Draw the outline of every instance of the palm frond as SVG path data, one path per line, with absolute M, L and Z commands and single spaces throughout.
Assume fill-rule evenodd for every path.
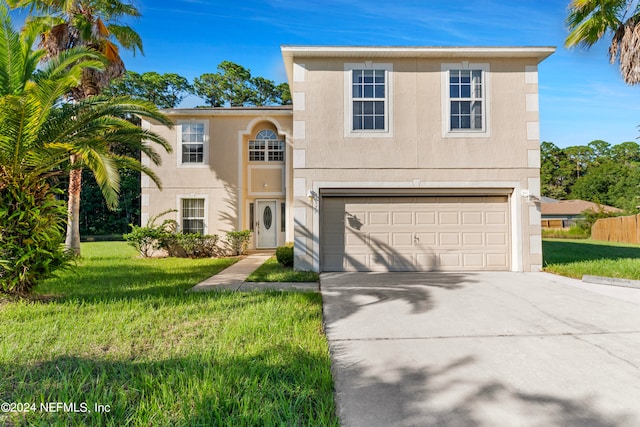
M 134 29 L 129 26 L 120 25 L 116 24 L 109 24 L 108 29 L 111 34 L 118 42 L 122 47 L 133 52 L 134 57 L 137 49 L 143 56 L 144 54 L 142 40 L 140 36 Z

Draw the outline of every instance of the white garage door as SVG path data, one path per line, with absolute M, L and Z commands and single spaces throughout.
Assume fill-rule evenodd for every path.
M 323 271 L 420 271 L 443 270 L 508 270 L 510 266 L 508 196 L 477 196 L 451 197 L 434 196 L 430 197 L 322 197 L 322 232 L 321 239 Z

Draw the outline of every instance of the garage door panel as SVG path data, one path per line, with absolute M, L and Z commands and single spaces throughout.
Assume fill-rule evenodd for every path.
M 353 246 L 361 246 L 365 247 L 370 244 L 369 240 L 366 233 L 356 233 L 350 230 L 346 235 L 346 245 L 350 247 Z
M 390 233 L 388 232 L 372 232 L 370 233 L 369 234 L 369 239 L 371 243 L 372 244 L 381 246 L 390 245 L 391 242 L 390 237 Z
M 368 221 L 372 225 L 389 225 L 391 224 L 390 219 L 390 214 L 387 212 L 371 212 L 369 215 L 370 220 Z
M 505 253 L 488 253 L 486 256 L 487 262 L 487 266 L 498 269 L 506 269 L 508 266 L 508 261 L 507 257 Z
M 437 233 L 433 232 L 416 232 L 415 235 L 417 239 L 417 242 L 419 246 L 430 245 L 435 245 L 437 240 Z
M 460 258 L 460 254 L 452 253 L 442 253 L 439 257 L 440 262 L 439 263 L 439 267 L 446 268 L 450 268 L 448 269 L 454 268 L 458 269 L 462 267 Z
M 462 215 L 462 224 L 465 225 L 482 225 L 483 223 L 483 213 L 481 212 L 463 212 Z
M 322 270 L 327 271 L 395 271 L 466 270 L 508 270 L 510 265 L 508 200 L 506 196 L 455 196 L 427 196 L 423 197 L 322 197 Z
M 483 233 L 479 232 L 463 232 L 462 235 L 463 245 L 466 246 L 476 246 L 483 245 Z
M 489 225 L 504 225 L 507 223 L 507 219 L 506 212 L 487 212 L 486 215 L 486 224 Z
M 435 225 L 436 223 L 436 213 L 432 211 L 430 212 L 423 212 L 417 211 L 416 214 L 416 225 Z
M 396 232 L 398 233 L 393 233 L 392 236 L 393 246 L 412 246 L 413 244 L 413 233 L 409 232 Z
M 390 264 L 390 271 L 412 271 L 416 270 L 413 259 L 413 253 L 398 253 L 390 256 L 391 263 Z
M 413 216 L 414 216 L 413 212 L 394 212 L 392 213 L 393 225 L 413 225 Z
M 459 223 L 459 216 L 458 212 L 440 212 L 439 215 L 439 224 L 446 225 L 458 225 Z
M 495 233 L 489 232 L 484 235 L 486 235 L 486 239 L 487 245 L 491 246 L 498 245 L 506 245 L 507 243 L 507 237 L 506 233 Z
M 442 246 L 459 246 L 460 244 L 460 234 L 456 232 L 457 233 L 446 232 L 443 232 L 439 233 L 439 244 Z
M 463 263 L 464 267 L 469 268 L 482 268 L 485 264 L 485 257 L 483 253 L 466 253 L 462 255 Z

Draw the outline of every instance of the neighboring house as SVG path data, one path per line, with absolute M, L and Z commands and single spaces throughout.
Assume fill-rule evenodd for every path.
M 282 53 L 293 98 L 293 107 L 178 109 L 165 111 L 177 123 L 173 130 L 145 123 L 175 143 L 173 154 L 163 154 L 163 165 L 155 169 L 164 184 L 162 192 L 143 177 L 142 222 L 166 209 L 177 209 L 176 218 L 183 230 L 223 235 L 226 230 L 253 229 L 252 248 L 268 248 L 294 241 L 295 268 L 322 271 L 540 270 L 542 263 L 540 213 L 536 202 L 540 196 L 539 165 L 538 63 L 555 51 L 551 47 L 376 47 L 282 46 Z
M 577 199 L 573 200 L 557 200 L 549 198 L 543 198 L 540 204 L 541 210 L 541 222 L 542 228 L 569 228 L 584 217 L 583 211 L 589 210 L 596 212 L 617 213 L 623 210 L 613 207 Z

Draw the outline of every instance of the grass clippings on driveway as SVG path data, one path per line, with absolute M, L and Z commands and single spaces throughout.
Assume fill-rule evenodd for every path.
M 543 239 L 543 248 L 544 270 L 549 272 L 579 279 L 584 275 L 588 275 L 640 280 L 640 246 L 634 245 L 587 240 L 577 240 Z
M 49 302 L 7 302 L 0 307 L 0 402 L 33 403 L 37 411 L 0 414 L 0 425 L 109 425 L 113 426 L 284 425 L 337 425 L 327 343 L 322 331 L 321 298 L 319 294 L 288 292 L 225 293 L 184 293 L 190 287 L 236 261 L 225 259 L 140 259 L 125 243 L 89 243 L 82 246 L 84 257 L 76 273 L 70 271 L 39 286 L 38 292 L 53 296 Z M 42 411 L 40 405 L 49 402 L 74 404 L 56 412 Z M 93 412 L 96 404 L 109 412 Z

